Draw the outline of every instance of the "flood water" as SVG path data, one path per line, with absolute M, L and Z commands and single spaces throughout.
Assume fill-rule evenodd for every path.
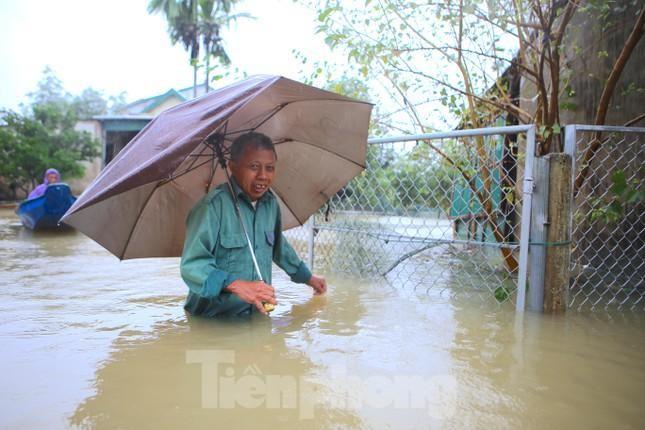
M 292 284 L 283 276 L 274 278 L 280 304 L 269 319 L 259 316 L 247 320 L 221 321 L 189 317 L 182 308 L 186 290 L 178 275 L 178 259 L 120 261 L 79 232 L 36 234 L 23 229 L 11 210 L 1 209 L 0 218 L 0 429 L 73 428 L 121 429 L 234 428 L 294 429 L 565 428 L 642 428 L 645 417 L 645 318 L 643 313 L 542 315 L 528 313 L 520 320 L 511 308 L 430 289 L 346 279 L 328 274 L 329 292 L 325 297 L 312 297 L 308 287 Z

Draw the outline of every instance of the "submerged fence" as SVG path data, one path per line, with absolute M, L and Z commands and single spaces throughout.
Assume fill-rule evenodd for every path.
M 315 268 L 326 271 L 380 277 L 401 288 L 422 289 L 427 292 L 511 303 L 517 293 L 518 277 L 526 276 L 526 267 L 520 267 L 520 235 L 519 197 L 521 188 L 518 164 L 527 159 L 517 140 L 529 141 L 529 146 L 533 148 L 534 134 L 532 126 L 514 126 L 369 140 L 366 170 L 333 198 L 314 218 L 307 227 L 286 233 L 304 254 L 312 250 Z M 313 245 L 307 246 L 307 234 L 312 235 Z
M 454 300 L 475 298 L 524 309 L 527 289 L 527 273 L 531 271 L 529 255 L 529 235 L 533 189 L 549 185 L 534 183 L 535 128 L 531 126 L 511 126 L 369 140 L 367 169 L 340 192 L 304 227 L 286 232 L 292 243 L 318 270 L 380 278 L 397 287 L 450 296 Z M 644 261 L 645 219 L 642 162 L 645 158 L 642 140 L 645 130 L 610 127 L 568 126 L 566 130 L 566 151 L 577 158 L 572 167 L 576 177 L 587 166 L 585 180 L 573 199 L 571 241 L 571 278 L 566 305 L 575 310 L 606 308 L 645 310 Z M 599 129 L 604 132 L 598 151 L 585 163 L 581 162 Z
M 566 152 L 573 157 L 574 185 L 574 205 L 571 237 L 572 241 L 571 278 L 568 305 L 574 309 L 607 309 L 611 308 L 645 310 L 645 166 L 645 128 L 572 125 L 566 127 Z

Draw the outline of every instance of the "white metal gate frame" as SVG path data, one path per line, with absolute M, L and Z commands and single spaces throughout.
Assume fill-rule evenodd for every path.
M 522 192 L 522 206 L 520 230 L 519 255 L 519 266 L 518 270 L 516 308 L 517 312 L 523 312 L 525 308 L 527 279 L 530 230 L 530 224 L 533 189 L 533 167 L 536 146 L 535 141 L 536 129 L 534 125 L 518 125 L 511 126 L 461 130 L 446 132 L 399 136 L 382 138 L 373 138 L 368 140 L 368 144 L 376 144 L 397 143 L 428 140 L 435 140 L 481 136 L 496 136 L 522 133 L 526 133 L 526 144 Z M 307 224 L 307 258 L 309 266 L 313 268 L 314 260 L 314 229 L 325 229 L 325 226 L 315 224 L 315 217 L 311 217 Z

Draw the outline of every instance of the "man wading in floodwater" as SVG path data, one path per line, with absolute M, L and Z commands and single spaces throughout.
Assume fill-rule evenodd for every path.
M 298 256 L 282 234 L 280 210 L 276 198 L 269 189 L 274 179 L 277 157 L 273 143 L 267 135 L 251 132 L 240 136 L 233 142 L 228 166 L 232 174 L 231 185 L 239 203 L 240 211 L 256 254 L 258 265 L 265 282 L 259 281 L 242 227 L 236 213 L 234 199 L 226 183 L 214 188 L 192 208 L 187 219 L 186 234 L 180 268 L 182 278 L 189 287 L 189 291 L 184 308 L 192 314 L 211 317 L 222 316 L 249 315 L 254 309 L 267 314 L 262 302 L 276 305 L 275 291 L 271 284 L 271 266 L 272 260 L 288 274 L 293 282 L 306 284 L 313 288 L 315 294 L 325 294 L 327 286 L 325 278 L 314 275 Z

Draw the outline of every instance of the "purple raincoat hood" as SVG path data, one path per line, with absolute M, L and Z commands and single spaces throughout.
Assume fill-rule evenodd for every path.
M 44 174 L 43 182 L 39 185 L 28 195 L 28 199 L 36 198 L 41 196 L 45 193 L 48 184 L 47 180 L 47 176 L 52 173 L 56 174 L 58 178 L 56 182 L 60 182 L 61 176 L 58 170 L 53 168 L 48 168 Z

